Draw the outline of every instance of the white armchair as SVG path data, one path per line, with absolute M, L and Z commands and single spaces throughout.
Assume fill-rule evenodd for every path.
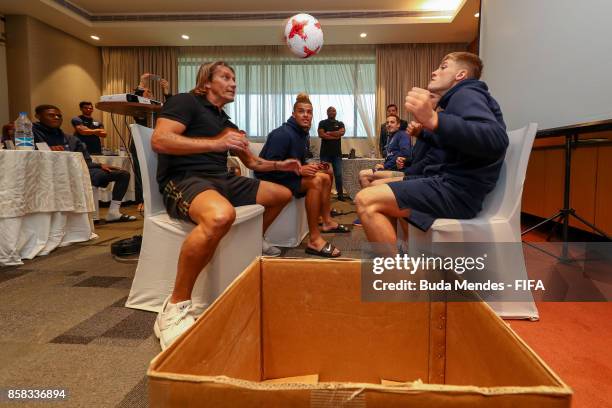
M 490 255 L 487 264 L 488 280 L 500 281 L 511 276 L 515 279 L 528 279 L 523 252 L 517 249 L 521 242 L 520 217 L 523 186 L 530 154 L 537 129 L 537 124 L 532 123 L 525 127 L 508 133 L 509 145 L 496 187 L 485 199 L 482 210 L 475 218 L 462 220 L 454 219 L 437 219 L 426 233 L 411 225 L 409 226 L 408 242 L 411 253 L 434 243 L 450 242 L 517 243 L 513 250 L 508 250 L 508 246 L 488 246 L 496 252 Z M 517 300 L 515 295 L 509 291 L 502 291 L 498 301 L 488 302 L 498 315 L 505 318 L 526 318 L 537 320 L 538 312 L 532 297 L 528 295 L 531 300 Z
M 132 308 L 159 312 L 164 300 L 173 290 L 176 275 L 177 261 L 183 240 L 193 228 L 193 224 L 170 218 L 166 213 L 156 179 L 157 156 L 151 147 L 152 129 L 135 124 L 130 126 L 138 155 L 143 184 L 143 195 L 145 203 L 143 239 L 138 264 L 126 306 Z M 229 232 L 220 242 L 212 259 L 200 274 L 192 292 L 192 301 L 195 308 L 204 308 L 211 304 L 218 296 L 256 257 L 261 255 L 262 237 L 263 207 L 258 205 L 236 207 L 236 219 Z

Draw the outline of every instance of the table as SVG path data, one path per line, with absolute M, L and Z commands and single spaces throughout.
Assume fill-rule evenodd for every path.
M 27 151 L 2 150 L 0 154 L 0 265 L 21 265 L 23 259 L 31 259 L 36 256 L 45 255 L 57 247 L 96 238 L 89 214 L 95 210 L 89 173 L 82 154 L 77 152 Z
M 376 164 L 380 163 L 380 164 L 384 163 L 384 159 L 380 158 L 356 158 L 354 159 L 342 158 L 342 172 L 343 188 L 350 198 L 354 199 L 357 192 L 360 191 L 361 187 L 359 183 L 359 171 L 365 169 L 372 169 Z
M 123 199 L 123 202 L 130 201 L 135 201 L 135 176 L 130 158 L 127 156 L 114 156 L 92 155 L 92 160 L 97 163 L 113 166 L 128 171 L 130 174 L 130 180 L 127 191 Z M 115 182 L 111 182 L 106 188 L 98 187 L 98 195 L 99 201 L 110 202 L 112 198 L 112 189 Z

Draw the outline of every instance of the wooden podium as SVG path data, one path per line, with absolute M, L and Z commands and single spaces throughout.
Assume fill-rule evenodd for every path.
M 147 104 L 132 102 L 111 101 L 107 102 L 99 102 L 94 106 L 101 111 L 129 116 L 140 117 L 145 117 L 150 127 L 152 127 L 154 123 L 156 115 L 161 111 L 163 105 L 153 104 Z

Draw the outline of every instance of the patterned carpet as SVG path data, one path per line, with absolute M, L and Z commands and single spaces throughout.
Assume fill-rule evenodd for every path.
M 110 244 L 116 240 L 130 237 L 142 232 L 142 218 L 131 206 L 125 211 L 138 217 L 138 222 L 100 225 L 95 229 L 100 238 L 93 241 L 61 248 L 46 256 L 27 261 L 21 267 L 0 267 L 0 388 L 61 388 L 67 390 L 68 399 L 60 403 L 62 407 L 147 407 L 146 371 L 150 361 L 160 350 L 159 343 L 151 331 L 156 314 L 124 307 L 136 266 L 135 262 L 118 261 L 110 254 Z M 351 234 L 324 234 L 325 238 L 341 249 L 345 257 L 359 257 L 359 242 L 364 239 L 362 228 L 355 228 Z M 334 201 L 333 207 L 346 214 L 336 218 L 339 222 L 350 225 L 355 218 L 353 204 Z M 299 248 L 283 249 L 283 256 L 306 257 L 304 242 Z M 15 406 L 49 406 L 44 402 L 35 404 L 30 401 Z
M 25 262 L 22 266 L 0 268 L 0 383 L 0 389 L 59 388 L 67 390 L 68 400 L 56 403 L 64 407 L 147 407 L 147 385 L 146 372 L 149 362 L 161 349 L 151 330 L 156 314 L 123 308 L 136 267 L 135 260 L 116 260 L 110 253 L 110 244 L 114 241 L 141 233 L 142 221 L 140 216 L 138 222 L 102 225 L 96 231 L 100 237 L 93 241 L 58 249 L 49 255 Z M 609 387 L 604 386 L 610 377 L 609 344 L 611 304 L 585 304 L 575 314 L 573 326 L 570 310 L 549 304 L 541 309 L 541 323 L 512 322 L 535 349 L 542 353 L 548 363 L 562 375 L 575 390 L 577 407 L 604 406 L 611 401 Z M 335 219 L 353 229 L 350 234 L 324 234 L 325 238 L 342 250 L 344 257 L 360 257 L 361 246 L 365 240 L 363 229 L 350 225 L 356 217 L 352 203 L 333 202 L 333 207 L 343 213 Z M 575 343 L 588 350 L 581 361 L 566 353 L 568 332 L 573 336 L 585 334 Z M 306 257 L 304 241 L 300 247 L 283 250 L 283 256 Z M 47 402 L 7 404 L 0 396 L 0 406 L 49 406 Z M 592 312 L 596 318 L 587 320 L 581 317 Z M 530 240 L 543 240 L 532 234 Z M 595 354 L 602 359 L 590 361 Z M 133 209 L 128 208 L 128 213 L 137 214 Z M 596 344 L 592 339 L 602 339 Z M 587 360 L 594 364 L 582 363 Z

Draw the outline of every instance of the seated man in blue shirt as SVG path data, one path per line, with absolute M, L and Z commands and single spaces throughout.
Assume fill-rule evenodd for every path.
M 362 188 L 368 187 L 374 180 L 402 176 L 403 174 L 398 167 L 399 159 L 402 158 L 411 157 L 411 143 L 409 135 L 403 130 L 400 130 L 400 118 L 396 115 L 388 115 L 386 119 L 387 129 L 389 136 L 389 142 L 386 149 L 387 153 L 384 164 L 378 164 L 372 169 L 365 169 L 360 171 L 359 176 L 359 181 Z
M 45 143 L 54 151 L 65 151 L 82 152 L 89 170 L 92 186 L 97 187 L 106 187 L 111 182 L 115 182 L 112 194 L 112 200 L 106 216 L 106 222 L 124 222 L 136 220 L 136 217 L 120 213 L 120 207 L 124 196 L 128 188 L 130 177 L 130 172 L 110 166 L 108 166 L 93 162 L 87 149 L 86 145 L 74 136 L 65 134 L 62 130 L 61 126 L 63 119 L 60 109 L 52 105 L 40 105 L 35 108 L 35 115 L 39 122 L 33 124 L 33 130 L 34 138 L 36 143 Z
M 356 199 L 357 210 L 369 241 L 388 244 L 390 249 L 394 252 L 397 238 L 393 218 L 404 218 L 421 230 L 427 231 L 437 218 L 469 219 L 474 217 L 481 211 L 484 198 L 496 186 L 509 142 L 500 107 L 488 91 L 487 85 L 479 80 L 482 69 L 482 62 L 478 56 L 467 52 L 455 52 L 444 57 L 439 67 L 433 73 L 427 89 L 414 88 L 407 94 L 405 107 L 423 127 L 420 137 L 426 142 L 446 151 L 445 162 L 425 168 L 424 177 L 394 182 L 371 187 L 358 192 Z M 443 111 L 437 112 L 431 101 L 431 92 L 441 95 L 439 106 Z
M 275 171 L 271 172 L 254 172 L 257 178 L 283 185 L 289 189 L 295 197 L 306 197 L 306 208 L 308 224 L 310 233 L 306 253 L 323 257 L 337 257 L 341 255 L 340 251 L 322 238 L 321 233 L 331 232 L 338 233 L 351 232 L 345 226 L 340 225 L 331 218 L 330 212 L 331 178 L 328 172 L 330 164 L 316 163 L 306 164 L 306 139 L 310 137 L 308 132 L 312 124 L 313 112 L 312 104 L 306 94 L 299 94 L 294 105 L 292 115 L 287 122 L 270 133 L 260 154 L 261 158 L 268 160 L 298 159 L 302 164 L 300 175 Z M 320 232 L 318 225 L 319 216 L 323 222 Z

